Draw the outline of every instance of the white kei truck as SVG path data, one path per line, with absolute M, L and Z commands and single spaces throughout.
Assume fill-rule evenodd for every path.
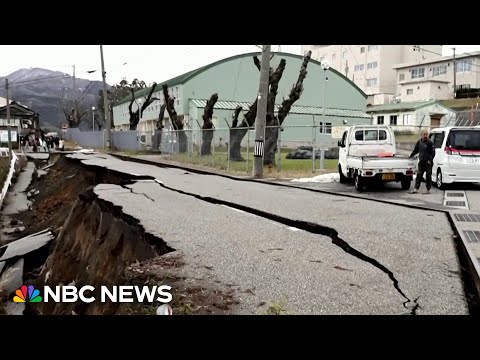
M 340 178 L 340 183 L 354 182 L 356 190 L 360 192 L 364 190 L 369 185 L 391 182 L 400 182 L 403 190 L 409 190 L 414 175 L 416 171 L 416 161 L 405 156 L 398 156 L 396 153 L 396 145 L 394 132 L 390 126 L 384 125 L 360 125 L 348 127 L 344 132 L 341 141 L 338 141 L 339 151 L 339 159 L 338 170 Z

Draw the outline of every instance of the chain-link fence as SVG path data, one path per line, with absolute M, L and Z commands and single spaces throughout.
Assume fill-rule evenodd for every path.
M 120 151 L 139 151 L 157 154 L 166 159 L 252 175 L 255 140 L 255 128 L 241 128 L 219 127 L 211 129 L 188 129 L 176 131 L 170 128 L 145 132 L 139 131 L 112 131 L 112 149 Z M 321 171 L 336 171 L 338 167 L 338 143 L 349 125 L 340 126 L 327 124 L 308 125 L 266 126 L 264 156 L 267 172 L 297 175 L 299 173 L 315 173 Z M 410 122 L 416 125 L 378 124 L 391 126 L 395 133 L 397 152 L 403 155 L 410 153 L 423 130 L 430 131 L 435 128 L 449 126 L 480 126 L 480 112 L 467 112 L 458 113 L 456 117 L 443 118 L 441 122 L 425 121 L 425 115 Z M 106 132 L 82 132 L 72 128 L 66 137 L 83 146 L 98 148 L 105 147 Z

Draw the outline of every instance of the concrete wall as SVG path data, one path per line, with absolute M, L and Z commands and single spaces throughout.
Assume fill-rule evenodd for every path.
M 442 49 L 442 45 L 420 45 L 421 51 L 414 51 L 413 45 L 302 45 L 302 53 L 312 50 L 312 57 L 319 61 L 326 58 L 330 65 L 353 81 L 364 91 L 368 94 L 377 94 L 381 93 L 390 94 L 395 94 L 397 82 L 395 71 L 392 67 L 398 63 L 411 62 L 418 62 L 436 55 L 424 50 L 441 53 Z M 382 104 L 388 99 L 376 96 L 375 105 Z M 367 86 L 367 79 L 373 79 L 377 78 L 377 84 L 374 86 Z M 377 67 L 369 69 L 367 64 L 377 62 Z M 355 70 L 355 66 L 363 66 L 363 69 L 359 69 Z
M 413 82 L 400 84 L 398 87 L 398 92 L 401 96 L 402 101 L 406 102 L 417 101 L 427 101 L 433 99 L 447 99 L 452 97 L 451 87 L 448 83 L 433 81 L 428 81 L 424 82 Z
M 454 80 L 453 59 L 447 59 L 442 61 L 438 61 L 428 63 L 424 61 L 422 64 L 417 64 L 400 68 L 396 70 L 398 83 L 397 91 L 401 93 L 402 101 L 417 101 L 424 100 L 422 92 L 417 98 L 414 91 L 414 96 L 406 97 L 404 89 L 411 86 L 419 86 L 418 81 L 427 82 L 431 80 L 443 81 L 447 84 L 440 87 L 442 89 L 432 89 L 430 98 L 442 100 L 453 98 L 453 84 Z M 463 61 L 471 62 L 473 64 L 465 71 L 456 71 L 456 82 L 457 86 L 462 85 L 470 85 L 471 88 L 480 88 L 480 73 L 477 68 L 480 68 L 480 55 L 475 57 L 459 58 L 457 61 L 457 65 Z M 424 68 L 424 77 L 420 78 L 412 79 L 411 74 L 413 69 Z M 403 76 L 404 80 L 400 80 Z

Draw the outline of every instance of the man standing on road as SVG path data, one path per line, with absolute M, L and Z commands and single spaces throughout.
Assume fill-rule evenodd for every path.
M 410 156 L 410 159 L 417 154 L 419 154 L 418 170 L 414 189 L 409 193 L 417 193 L 420 187 L 421 183 L 424 173 L 426 173 L 426 187 L 427 189 L 426 194 L 430 194 L 430 191 L 432 183 L 431 177 L 432 173 L 433 160 L 435 156 L 435 149 L 432 141 L 428 139 L 428 131 L 423 129 L 421 139 L 417 142 L 413 151 Z

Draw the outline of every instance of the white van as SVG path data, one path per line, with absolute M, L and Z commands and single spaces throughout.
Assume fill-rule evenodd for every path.
M 480 127 L 451 127 L 439 128 L 432 130 L 429 136 L 434 145 L 436 153 L 433 163 L 432 174 L 432 181 L 436 184 L 439 189 L 444 189 L 446 184 L 451 184 L 456 182 L 469 183 L 475 183 L 480 182 Z

